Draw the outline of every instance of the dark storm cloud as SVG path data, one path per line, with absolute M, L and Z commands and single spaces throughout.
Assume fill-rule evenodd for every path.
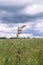
M 26 15 L 20 14 L 21 15 L 16 15 L 10 16 L 12 17 L 6 16 L 2 17 L 3 23 L 23 23 L 28 21 L 31 22 L 35 22 L 36 20 L 43 19 L 43 13 L 40 13 L 36 15 L 31 16 L 33 15 Z
M 0 6 L 0 10 L 3 10 L 8 11 L 14 13 L 19 11 L 25 7 L 26 6 Z
M 35 15 L 30 15 L 22 14 L 24 13 L 20 10 L 23 10 L 24 7 L 20 7 L 19 5 L 19 7 L 13 6 L 0 6 L 0 11 L 2 11 L 2 15 L 0 12 L 0 20 L 2 20 L 2 23 L 7 23 L 7 24 L 11 23 L 9 24 L 14 23 L 22 23 L 30 21 L 28 22 L 34 22 L 39 19 L 43 19 L 43 13 L 33 14 Z M 3 14 L 3 11 L 7 12 Z

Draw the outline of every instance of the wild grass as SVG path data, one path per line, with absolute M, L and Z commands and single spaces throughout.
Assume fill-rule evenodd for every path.
M 43 39 L 0 39 L 0 65 L 43 65 Z

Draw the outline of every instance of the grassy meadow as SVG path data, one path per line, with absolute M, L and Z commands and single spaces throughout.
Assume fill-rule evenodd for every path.
M 41 39 L 0 39 L 0 65 L 43 65 L 43 38 Z

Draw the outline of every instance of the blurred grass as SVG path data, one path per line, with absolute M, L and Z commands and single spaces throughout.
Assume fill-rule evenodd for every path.
M 0 39 L 0 65 L 43 65 L 43 38 L 41 39 L 2 39 L 4 40 Z

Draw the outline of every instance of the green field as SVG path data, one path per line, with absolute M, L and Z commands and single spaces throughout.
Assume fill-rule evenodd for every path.
M 0 39 L 0 65 L 43 65 L 43 39 Z

